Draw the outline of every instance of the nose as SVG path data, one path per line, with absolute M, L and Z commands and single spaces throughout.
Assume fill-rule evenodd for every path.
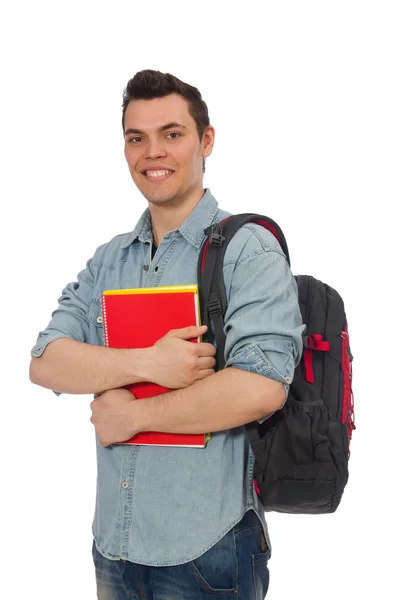
M 146 158 L 155 159 L 157 158 L 166 156 L 166 151 L 163 145 L 162 144 L 162 140 L 151 140 L 148 144 L 147 149 Z

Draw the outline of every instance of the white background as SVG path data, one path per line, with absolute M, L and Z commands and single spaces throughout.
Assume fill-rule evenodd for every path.
M 94 433 L 90 420 L 90 396 L 60 396 L 29 383 L 30 351 L 40 330 L 46 326 L 63 288 L 83 268 L 99 244 L 132 229 L 147 203 L 133 185 L 124 161 L 121 122 L 122 90 L 130 77 L 148 67 L 173 74 L 200 89 L 216 131 L 216 144 L 204 180 L 223 208 L 232 212 L 260 211 L 278 221 L 287 236 L 294 274 L 309 273 L 336 288 L 344 299 L 350 326 L 357 428 L 351 445 L 350 480 L 337 513 L 325 516 L 268 515 L 273 549 L 269 600 L 395 598 L 396 521 L 395 470 L 396 409 L 395 402 L 395 226 L 391 215 L 396 199 L 396 3 L 383 1 L 203 2 L 80 2 L 14 2 L 2 11 L 0 29 L 1 73 L 0 88 L 2 312 L 1 375 L 2 384 L 1 423 L 1 598 L 95 599 L 95 589 L 91 550 L 96 474 Z

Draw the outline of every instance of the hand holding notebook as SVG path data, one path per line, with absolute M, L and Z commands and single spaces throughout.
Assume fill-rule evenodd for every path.
M 178 389 L 187 387 L 213 373 L 215 349 L 211 344 L 188 345 L 184 342 L 195 340 L 206 332 L 207 326 L 192 326 L 184 328 L 172 330 L 155 343 L 150 350 L 150 368 L 152 379 L 170 389 Z

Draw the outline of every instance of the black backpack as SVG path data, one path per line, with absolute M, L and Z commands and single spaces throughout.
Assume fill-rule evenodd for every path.
M 353 358 L 350 350 L 348 328 L 342 299 L 334 289 L 311 276 L 299 275 L 296 279 L 302 320 L 306 327 L 303 338 L 303 356 L 296 369 L 285 405 L 261 424 L 256 421 L 245 425 L 255 459 L 254 474 L 255 489 L 267 511 L 312 514 L 333 513 L 339 505 L 348 477 L 349 446 L 354 425 L 354 413 L 351 363 Z M 275 235 L 289 263 L 289 254 L 285 238 L 280 228 L 272 219 L 256 214 L 239 214 L 230 217 L 205 229 L 206 238 L 201 249 L 198 266 L 198 282 L 202 325 L 209 325 L 204 341 L 213 342 L 210 326 L 213 325 L 217 349 L 217 371 L 225 367 L 224 352 L 225 345 L 224 320 L 227 304 L 222 267 L 227 245 L 240 227 L 249 222 L 260 224 Z

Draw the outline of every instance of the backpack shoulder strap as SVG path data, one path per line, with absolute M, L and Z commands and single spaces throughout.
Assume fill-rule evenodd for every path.
M 213 320 L 217 351 L 217 370 L 225 367 L 224 354 L 225 343 L 224 326 L 224 318 L 227 307 L 226 292 L 223 277 L 223 263 L 226 250 L 229 243 L 237 231 L 245 224 L 251 222 L 261 225 L 270 231 L 277 239 L 290 265 L 288 249 L 284 234 L 276 222 L 265 216 L 252 213 L 245 213 L 231 216 L 218 223 L 214 223 L 204 231 L 207 237 L 204 241 L 200 252 L 198 264 L 198 280 L 200 307 L 202 324 L 208 326 L 207 333 L 203 336 L 205 341 L 211 341 L 210 320 Z

